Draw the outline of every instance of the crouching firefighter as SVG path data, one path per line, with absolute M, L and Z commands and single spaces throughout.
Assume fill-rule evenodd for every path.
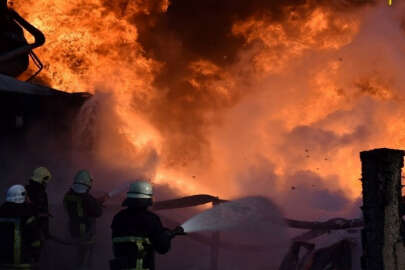
M 30 269 L 39 269 L 38 266 L 41 243 L 40 239 L 41 235 L 40 231 L 40 227 L 36 217 L 35 212 L 30 205 L 26 203 L 26 189 L 21 185 L 14 185 L 7 190 L 6 202 L 0 206 L 0 269 L 3 270 Z
M 96 219 L 102 215 L 102 205 L 106 199 L 106 197 L 98 199 L 94 198 L 89 192 L 92 186 L 93 180 L 89 172 L 85 170 L 81 170 L 75 175 L 73 184 L 70 190 L 66 194 L 64 198 L 64 205 L 69 217 L 69 229 L 71 237 L 79 243 L 77 251 L 74 269 L 89 269 L 91 266 L 92 255 L 95 238 L 95 227 Z
M 113 251 L 115 259 L 110 261 L 110 270 L 155 270 L 154 255 L 155 251 L 161 254 L 167 253 L 171 247 L 171 240 L 177 235 L 181 235 L 185 234 L 183 228 L 179 227 L 171 231 L 163 227 L 160 218 L 155 214 L 149 211 L 148 207 L 152 205 L 152 187 L 150 183 L 146 181 L 136 181 L 130 185 L 130 189 L 125 200 L 122 205 L 127 208 L 115 215 L 111 226 L 112 232 Z

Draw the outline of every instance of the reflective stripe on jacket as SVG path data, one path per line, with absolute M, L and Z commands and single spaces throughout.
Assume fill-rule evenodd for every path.
M 5 203 L 0 208 L 0 236 L 2 240 L 0 243 L 0 269 L 8 268 L 11 269 L 29 269 L 38 262 L 41 244 L 40 240 L 41 236 L 40 227 L 34 211 L 32 208 L 24 204 Z
M 143 269 L 155 270 L 154 256 L 156 252 L 163 254 L 169 251 L 171 244 L 171 237 L 167 229 L 163 227 L 159 217 L 155 214 L 147 210 L 143 203 L 138 204 L 136 199 L 132 199 L 133 202 L 130 203 L 131 207 L 120 211 L 116 216 L 115 214 L 111 227 L 112 231 L 113 247 L 114 256 L 120 265 L 126 265 L 126 267 L 122 267 L 119 269 L 136 269 L 140 267 L 139 258 L 142 258 Z M 139 239 L 149 239 L 144 242 L 144 249 L 140 248 Z M 141 207 L 137 207 L 139 204 Z
M 135 246 L 137 250 L 136 255 L 136 264 L 135 268 L 129 266 L 129 264 L 126 266 L 131 268 L 123 268 L 121 269 L 136 270 L 149 270 L 149 268 L 144 268 L 144 261 L 149 252 L 153 252 L 153 250 L 150 239 L 146 237 L 126 236 L 122 236 L 124 237 L 114 237 L 111 241 L 115 244 L 131 244 Z
M 69 224 L 71 236 L 76 238 L 80 238 L 83 240 L 90 240 L 94 234 L 95 219 L 101 216 L 102 212 L 101 206 L 94 197 L 87 193 L 83 194 L 74 193 L 71 189 L 64 197 L 64 206 L 69 216 Z

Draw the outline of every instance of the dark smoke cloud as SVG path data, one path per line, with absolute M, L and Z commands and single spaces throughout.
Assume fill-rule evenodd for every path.
M 240 189 L 239 193 L 243 196 L 250 195 L 255 195 L 264 194 L 271 197 L 276 196 L 279 188 L 277 184 L 279 180 L 279 176 L 276 175 L 274 171 L 275 168 L 273 164 L 263 157 L 258 157 L 255 161 L 255 163 L 247 167 L 245 171 L 238 175 L 237 183 L 239 183 Z
M 347 216 L 347 217 L 351 217 L 356 218 L 362 217 L 362 213 L 361 209 L 362 203 L 363 201 L 361 197 L 360 197 L 356 199 L 354 203 L 352 203 L 351 209 L 348 211 Z
M 337 212 L 343 210 L 347 206 L 350 201 L 341 190 L 331 191 L 328 186 L 328 182 L 332 183 L 337 181 L 337 177 L 329 177 L 326 181 L 316 174 L 309 171 L 300 171 L 286 178 L 286 182 L 294 186 L 294 190 L 291 190 L 291 195 L 287 197 L 285 204 L 297 207 L 301 203 L 305 202 L 305 207 L 311 209 L 315 209 L 332 212 Z
M 343 190 L 335 185 L 339 182 L 338 176 L 334 176 L 322 177 L 316 173 L 311 171 L 297 171 L 283 177 L 278 175 L 274 171 L 275 168 L 273 164 L 264 158 L 259 158 L 254 165 L 247 167 L 245 172 L 241 173 L 237 181 L 241 187 L 239 191 L 242 196 L 262 194 L 276 200 L 283 210 L 290 217 L 309 218 L 313 218 L 314 214 L 318 214 L 324 218 L 338 216 L 350 206 L 351 199 L 346 196 Z M 349 209 L 350 214 L 356 213 L 356 210 Z
M 169 64 L 166 72 L 172 72 L 176 73 L 174 67 L 180 68 L 183 63 L 195 59 L 203 58 L 222 65 L 233 63 L 236 59 L 240 50 L 244 44 L 244 40 L 231 34 L 231 28 L 236 21 L 245 20 L 253 16 L 270 18 L 275 22 L 284 21 L 291 10 L 298 11 L 301 20 L 309 15 L 315 8 L 322 6 L 328 6 L 335 8 L 344 6 L 350 8 L 372 2 L 367 0 L 359 1 L 315 1 L 301 0 L 273 1 L 259 0 L 252 1 L 236 0 L 224 0 L 220 1 L 212 0 L 201 1 L 174 0 L 170 1 L 170 5 L 166 13 L 147 15 L 136 15 L 133 19 L 139 29 L 139 41 L 150 56 Z M 175 39 L 179 46 L 181 59 L 171 59 L 171 52 L 167 50 L 167 41 Z M 177 63 L 173 61 L 184 60 Z M 169 76 L 164 78 L 170 80 Z
M 326 153 L 339 147 L 343 147 L 357 142 L 365 139 L 369 136 L 370 132 L 366 126 L 359 125 L 354 130 L 354 131 L 346 134 L 340 135 L 332 131 L 324 130 L 320 128 L 309 126 L 300 126 L 295 128 L 287 135 L 286 140 L 289 145 L 294 141 L 294 146 L 301 149 L 309 148 L 308 153 L 309 156 L 313 150 L 319 153 Z

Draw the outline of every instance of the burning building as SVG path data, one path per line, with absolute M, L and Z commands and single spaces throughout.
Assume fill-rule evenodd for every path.
M 211 1 L 163 0 L 105 1 L 101 0 L 31 1 L 14 1 L 13 6 L 47 35 L 47 45 L 36 50 L 45 65 L 39 79 L 50 87 L 71 92 L 87 91 L 95 95 L 83 108 L 90 115 L 82 115 L 85 123 L 91 115 L 98 115 L 90 130 L 95 133 L 94 156 L 100 169 L 124 172 L 110 181 L 111 174 L 99 173 L 100 182 L 108 188 L 120 179 L 142 174 L 151 178 L 161 189 L 161 194 L 185 195 L 207 193 L 227 199 L 246 195 L 259 194 L 274 198 L 290 217 L 310 219 L 357 216 L 361 186 L 359 151 L 383 146 L 403 150 L 405 141 L 404 132 L 405 114 L 402 103 L 404 92 L 402 51 L 405 47 L 403 20 L 404 3 L 395 0 L 390 7 L 386 1 L 350 0 L 317 1 L 313 0 L 269 1 Z
M 0 122 L 1 172 L 2 177 L 10 176 L 15 168 L 16 159 L 20 165 L 20 169 L 38 164 L 42 162 L 48 162 L 58 156 L 59 162 L 64 163 L 71 163 L 72 150 L 75 148 L 73 144 L 73 124 L 82 105 L 91 95 L 86 93 L 70 93 L 59 91 L 43 85 L 29 83 L 41 70 L 43 66 L 39 59 L 32 50 L 44 44 L 45 40 L 43 33 L 28 22 L 15 11 L 6 7 L 6 1 L 2 1 L 0 7 L 1 23 L 2 27 L 0 33 L 2 40 L 0 47 Z M 40 69 L 24 82 L 14 78 L 22 75 L 29 65 L 29 56 Z M 24 36 L 24 30 L 31 34 L 34 40 L 31 44 Z M 48 158 L 52 152 L 58 154 Z

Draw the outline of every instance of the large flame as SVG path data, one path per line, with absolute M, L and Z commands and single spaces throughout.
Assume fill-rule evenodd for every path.
M 372 20 L 381 19 L 386 25 L 399 21 L 395 14 L 389 13 L 385 4 L 350 10 L 329 7 L 325 5 L 314 6 L 313 0 L 296 8 L 289 6 L 283 7 L 284 20 L 276 20 L 270 14 L 252 13 L 249 17 L 234 20 L 228 35 L 244 40 L 234 64 L 222 66 L 200 56 L 187 63 L 188 73 L 181 78 L 190 88 L 190 94 L 182 92 L 182 104 L 205 104 L 210 110 L 201 110 L 202 123 L 208 123 L 205 136 L 208 159 L 202 154 L 193 160 L 186 160 L 182 166 L 171 166 L 172 158 L 166 152 L 167 134 L 159 130 L 165 123 L 156 124 L 151 116 L 159 109 L 150 105 L 161 101 L 167 89 L 159 89 L 154 83 L 156 76 L 166 64 L 147 53 L 139 41 L 137 24 L 133 17 L 138 14 L 159 16 L 170 9 L 170 1 L 123 1 L 116 5 L 98 0 L 75 0 L 53 1 L 16 1 L 15 8 L 47 35 L 47 44 L 37 52 L 46 64 L 42 79 L 55 88 L 71 91 L 109 91 L 114 97 L 114 109 L 120 120 L 117 128 L 131 143 L 136 157 L 142 149 L 152 148 L 159 158 L 154 178 L 157 183 L 167 183 L 186 193 L 207 192 L 222 196 L 235 196 L 247 193 L 288 194 L 290 186 L 306 184 L 288 182 L 296 173 L 307 172 L 319 177 L 321 187 L 332 192 L 342 191 L 352 201 L 360 195 L 360 170 L 359 151 L 382 146 L 398 148 L 404 147 L 404 112 L 398 105 L 401 87 L 398 80 L 400 64 L 396 63 L 392 53 L 388 56 L 380 51 L 405 48 L 403 37 L 391 37 L 386 42 L 378 36 L 387 31 L 380 24 L 373 35 L 369 29 L 377 24 Z M 187 118 L 187 105 L 183 108 L 173 107 L 165 108 L 170 116 Z M 173 125 L 169 135 L 181 140 L 189 130 Z M 399 22 L 391 35 L 399 35 Z M 385 67 L 393 66 L 393 73 L 388 73 Z M 386 23 L 381 16 L 387 13 Z M 131 155 L 130 149 L 121 149 L 127 152 Z M 178 149 L 180 161 L 182 149 Z M 397 45 L 390 46 L 393 39 Z M 173 47 L 181 51 L 181 46 Z

